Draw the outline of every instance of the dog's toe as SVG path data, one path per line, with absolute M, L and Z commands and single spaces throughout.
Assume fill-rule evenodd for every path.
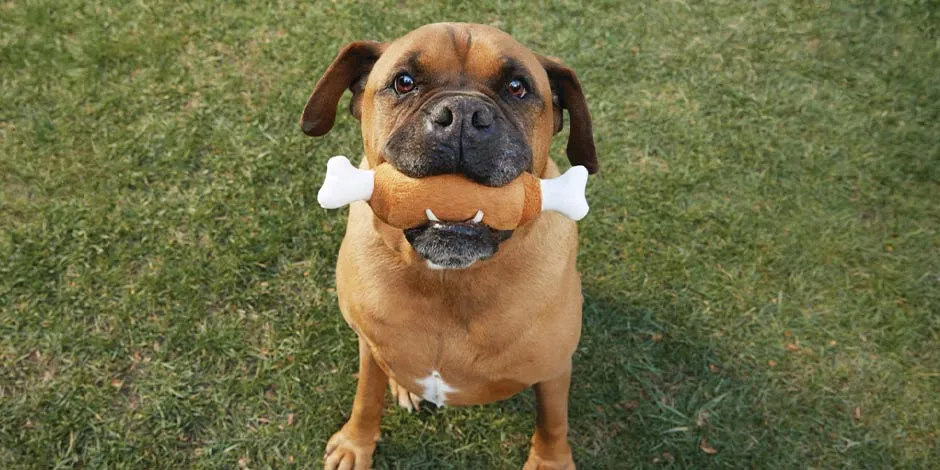
M 324 470 L 369 470 L 372 463 L 372 457 L 375 447 L 375 439 L 351 439 L 344 430 L 338 432 L 331 437 L 327 445 L 326 452 L 324 456 Z
M 552 462 L 543 460 L 537 457 L 531 456 L 524 465 L 523 470 L 576 470 L 573 461 L 569 460 L 558 461 Z
M 405 388 L 400 385 L 393 379 L 389 377 L 389 386 L 394 401 L 401 407 L 411 412 L 415 410 L 420 410 L 421 397 L 415 394 L 410 392 Z
M 575 470 L 576 468 L 570 450 L 566 443 L 562 449 L 551 449 L 541 448 L 541 452 L 534 447 L 530 450 L 529 456 L 522 470 Z

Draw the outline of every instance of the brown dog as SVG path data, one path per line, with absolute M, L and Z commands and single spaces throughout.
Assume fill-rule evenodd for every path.
M 359 338 L 360 372 L 351 418 L 327 443 L 325 469 L 369 469 L 378 436 L 387 382 L 399 404 L 411 410 L 423 398 L 440 406 L 480 404 L 507 398 L 533 385 L 537 399 L 537 424 L 526 469 L 574 469 L 567 437 L 567 406 L 572 356 L 580 336 L 582 298 L 580 277 L 576 269 L 577 231 L 575 223 L 556 213 L 547 213 L 513 232 L 497 231 L 474 221 L 432 221 L 424 226 L 404 231 L 382 224 L 362 202 L 352 205 L 336 271 L 340 310 Z M 569 110 L 570 130 L 567 152 L 570 161 L 596 172 L 597 164 L 589 114 L 576 73 L 554 60 L 533 53 L 496 28 L 470 24 L 436 24 L 424 26 L 391 43 L 356 41 L 345 46 L 318 82 L 305 107 L 301 123 L 305 134 L 319 136 L 332 129 L 339 100 L 347 87 L 352 91 L 351 113 L 361 121 L 365 158 L 360 165 L 365 169 L 386 161 L 412 177 L 458 172 L 486 186 L 502 186 L 526 171 L 544 178 L 560 174 L 549 156 L 550 138 L 561 129 L 563 108 Z

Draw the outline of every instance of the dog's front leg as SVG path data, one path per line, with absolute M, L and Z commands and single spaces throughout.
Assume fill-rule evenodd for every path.
M 328 442 L 324 459 L 324 470 L 367 470 L 371 468 L 372 457 L 380 432 L 380 422 L 384 402 L 385 388 L 388 378 L 376 362 L 366 341 L 359 337 L 359 350 L 360 362 L 357 389 L 350 418 L 340 431 L 334 434 Z
M 537 403 L 536 431 L 532 439 L 532 445 L 528 459 L 522 470 L 574 470 L 575 467 L 567 437 L 568 429 L 568 398 L 571 376 L 570 366 L 564 373 L 557 377 L 534 385 Z

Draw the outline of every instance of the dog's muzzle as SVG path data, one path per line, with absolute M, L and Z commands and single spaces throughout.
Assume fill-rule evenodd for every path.
M 413 118 L 394 132 L 384 146 L 384 157 L 402 173 L 415 178 L 451 173 L 460 174 L 482 185 L 497 187 L 510 183 L 531 165 L 531 150 L 525 138 L 490 99 L 475 93 L 444 93 L 427 102 Z M 512 230 L 495 230 L 482 223 L 471 220 L 460 222 L 445 222 L 429 217 L 430 221 L 426 225 L 406 230 L 405 236 L 415 250 L 432 268 L 447 269 L 462 269 L 493 256 L 501 243 L 512 235 Z

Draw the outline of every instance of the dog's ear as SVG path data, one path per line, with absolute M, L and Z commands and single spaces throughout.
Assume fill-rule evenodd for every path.
M 599 167 L 593 135 L 591 118 L 581 85 L 575 72 L 556 59 L 538 55 L 539 60 L 547 73 L 551 85 L 554 114 L 554 132 L 558 133 L 563 127 L 563 108 L 568 110 L 570 122 L 570 129 L 566 152 L 572 165 L 584 165 L 591 174 L 598 172 Z
M 344 46 L 317 83 L 304 108 L 300 124 L 304 133 L 313 136 L 320 136 L 328 132 L 334 124 L 339 101 L 347 87 L 353 94 L 350 104 L 350 111 L 358 120 L 361 115 L 361 106 L 362 92 L 369 73 L 385 48 L 385 44 L 372 41 L 354 41 Z

